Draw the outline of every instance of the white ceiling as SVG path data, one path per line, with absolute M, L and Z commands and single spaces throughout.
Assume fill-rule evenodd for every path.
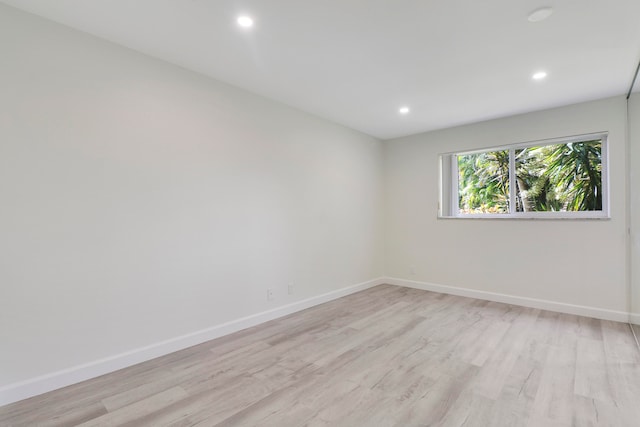
M 179 65 L 383 139 L 626 93 L 640 56 L 640 0 L 240 0 L 0 0 L 5 3 Z M 543 22 L 529 23 L 526 15 L 541 6 L 553 6 L 554 14 Z M 251 31 L 239 29 L 234 20 L 241 13 L 252 15 L 257 23 Z M 534 82 L 530 76 L 541 68 L 549 72 L 546 81 Z M 410 115 L 398 115 L 399 106 L 410 105 Z

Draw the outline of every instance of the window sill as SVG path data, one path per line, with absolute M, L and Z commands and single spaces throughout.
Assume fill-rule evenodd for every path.
M 478 214 L 474 215 L 470 214 L 471 215 L 447 216 L 438 215 L 437 219 L 451 220 L 449 219 L 458 220 L 538 220 L 611 220 L 611 216 L 606 214 L 596 215 L 578 215 L 572 214 L 568 215 L 556 214 L 528 215 L 500 214 L 492 214 L 486 215 Z

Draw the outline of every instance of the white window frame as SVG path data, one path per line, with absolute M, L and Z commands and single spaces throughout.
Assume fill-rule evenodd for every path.
M 610 219 L 609 176 L 608 131 L 595 133 L 541 140 L 485 148 L 473 150 L 445 153 L 440 155 L 440 196 L 438 218 L 479 219 Z M 602 187 L 602 211 L 563 211 L 492 213 L 459 214 L 459 187 L 458 156 L 497 151 L 509 150 L 509 190 L 510 208 L 516 207 L 516 190 L 511 178 L 515 176 L 515 151 L 519 149 L 552 145 L 568 144 L 574 142 L 585 142 L 600 139 L 602 142 L 602 169 L 601 173 Z

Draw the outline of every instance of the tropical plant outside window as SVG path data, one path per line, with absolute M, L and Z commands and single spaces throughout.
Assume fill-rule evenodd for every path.
M 510 213 L 510 206 L 509 151 L 501 150 L 474 154 L 458 155 L 457 158 L 459 179 L 458 184 L 459 213 L 465 214 L 482 213 Z
M 511 217 L 602 217 L 607 215 L 606 208 L 606 134 L 597 134 L 535 143 L 521 144 L 483 151 L 445 155 L 451 160 L 451 177 L 450 216 Z

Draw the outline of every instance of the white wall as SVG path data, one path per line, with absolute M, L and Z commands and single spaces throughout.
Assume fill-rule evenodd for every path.
M 0 387 L 124 352 L 382 276 L 382 147 L 378 140 L 176 67 L 27 14 L 0 5 Z M 275 301 L 267 302 L 266 288 L 275 289 Z M 295 295 L 287 296 L 287 283 L 295 281 Z
M 624 96 L 422 134 L 385 142 L 386 208 L 386 276 L 403 279 L 554 302 L 628 313 L 625 255 L 626 187 L 625 147 L 626 143 L 626 104 Z M 515 220 L 437 219 L 438 187 L 438 157 L 440 153 L 595 132 L 609 131 L 611 220 Z M 410 265 L 415 266 L 415 274 L 411 274 Z
M 640 190 L 640 93 L 633 93 L 629 99 L 628 110 L 629 132 L 629 164 L 630 172 L 629 176 L 630 194 L 630 213 L 631 239 L 630 243 L 631 289 L 631 322 L 640 325 Z

